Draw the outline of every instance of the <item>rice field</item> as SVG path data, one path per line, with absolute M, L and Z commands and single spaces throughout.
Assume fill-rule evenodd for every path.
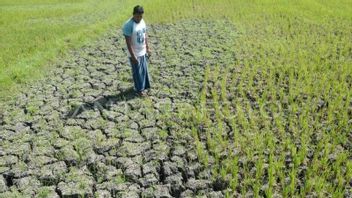
M 228 14 L 229 18 L 240 27 L 240 33 L 234 43 L 235 60 L 229 60 L 226 64 L 209 65 L 205 71 L 203 88 L 199 96 L 198 104 L 194 107 L 192 116 L 187 118 L 187 125 L 192 125 L 192 132 L 196 142 L 198 153 L 204 164 L 211 164 L 214 174 L 229 182 L 231 189 L 228 193 L 228 197 L 237 196 L 271 197 L 279 195 L 286 197 L 321 197 L 325 196 L 344 197 L 351 193 L 351 140 L 352 122 L 351 77 L 352 73 L 351 16 L 346 10 L 351 10 L 351 2 L 343 2 L 332 5 L 322 1 L 274 2 L 265 1 L 260 3 L 249 3 L 245 6 L 234 3 L 234 15 Z
M 213 190 L 221 190 L 225 197 L 352 197 L 352 37 L 352 0 L 331 1 L 315 0 L 287 1 L 196 0 L 188 1 L 176 0 L 169 2 L 161 0 L 143 1 L 146 23 L 153 25 L 160 25 L 161 29 L 154 29 L 155 42 L 154 49 L 160 56 L 156 60 L 170 67 L 180 68 L 187 64 L 192 67 L 202 62 L 202 71 L 194 74 L 195 81 L 201 83 L 195 99 L 175 111 L 167 110 L 161 112 L 167 129 L 178 127 L 178 137 L 191 137 L 199 162 L 211 172 L 211 180 L 214 184 Z M 64 58 L 66 53 L 102 35 L 105 31 L 113 29 L 119 32 L 123 22 L 131 13 L 131 9 L 138 1 L 70 1 L 17 1 L 0 1 L 0 45 L 2 49 L 0 53 L 0 79 L 1 97 L 9 101 L 8 92 L 16 87 L 20 87 L 32 80 L 43 78 L 43 75 L 32 75 L 41 71 L 51 70 L 50 61 L 57 56 Z M 197 41 L 197 31 L 206 31 L 203 26 L 189 30 L 190 23 L 177 26 L 185 21 L 198 21 L 206 23 L 213 20 L 220 21 L 223 26 L 215 26 L 219 29 L 224 28 L 223 33 L 214 33 L 216 37 L 209 36 L 199 51 L 195 42 L 193 51 L 189 48 L 178 53 L 184 43 Z M 180 59 L 179 54 L 186 55 L 191 53 L 188 62 L 176 62 Z M 162 137 L 169 137 L 166 131 L 160 133 Z M 167 77 L 159 80 L 167 84 Z M 141 104 L 149 105 L 154 101 L 149 101 Z M 161 63 L 156 68 L 163 69 Z M 159 74 L 155 68 L 153 74 Z M 189 40 L 185 40 L 185 34 Z

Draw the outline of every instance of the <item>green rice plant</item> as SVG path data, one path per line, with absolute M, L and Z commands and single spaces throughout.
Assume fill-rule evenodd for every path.
M 322 195 L 323 197 L 324 192 L 325 182 L 323 177 L 317 177 L 316 180 L 316 182 L 314 186 L 315 191 L 319 194 L 317 195 L 321 197 Z
M 240 135 L 238 126 L 236 122 L 236 117 L 232 117 L 230 120 L 230 124 L 232 128 L 233 132 L 233 142 L 234 140 L 233 144 L 234 148 L 239 148 L 240 146 Z
M 103 146 L 106 140 L 106 138 L 104 134 L 100 131 L 97 131 L 94 137 L 93 144 L 99 147 L 99 146 Z
M 211 134 L 209 130 L 206 131 L 206 136 L 207 140 L 206 141 L 208 149 L 213 152 L 215 151 L 217 143 L 216 139 L 215 141 Z
M 91 141 L 88 140 L 88 139 L 81 137 L 82 138 L 75 139 L 73 143 L 74 148 L 77 153 L 79 158 L 78 157 L 79 162 L 83 162 L 85 160 L 89 157 L 89 154 L 91 150 L 91 145 L 90 147 Z
M 221 75 L 222 75 L 221 84 L 220 82 L 221 92 L 221 99 L 224 103 L 224 105 L 228 105 L 227 102 L 227 85 L 229 69 L 232 65 L 228 65 L 224 70 Z
M 50 194 L 51 192 L 49 188 L 41 188 L 38 192 L 37 194 L 38 198 L 47 198 Z
M 290 196 L 294 196 L 295 195 L 296 183 L 296 179 L 297 171 L 296 167 L 293 167 L 290 172 L 290 179 L 289 190 L 289 194 Z
M 260 197 L 259 192 L 262 185 L 262 177 L 264 173 L 264 161 L 263 157 L 261 153 L 260 152 L 257 160 L 256 161 L 256 166 L 255 164 L 256 169 L 255 182 L 253 189 L 254 187 L 254 196 L 256 197 Z
M 308 193 L 312 192 L 314 184 L 314 180 L 311 173 L 311 170 L 308 169 L 306 175 L 305 180 L 304 185 L 300 192 L 300 193 L 302 196 L 306 196 Z
M 230 163 L 231 167 L 231 171 L 232 177 L 230 181 L 230 185 L 231 189 L 236 190 L 237 187 L 239 182 L 238 179 L 238 175 L 239 171 L 238 162 L 239 158 L 238 156 L 234 156 L 232 159 L 232 162 Z
M 126 179 L 124 175 L 122 174 L 120 174 L 116 176 L 114 180 L 114 183 L 117 184 L 122 184 L 126 182 Z
M 268 197 L 272 197 L 273 195 L 273 187 L 275 183 L 275 176 L 276 174 L 275 169 L 277 169 L 276 167 L 276 163 L 274 162 L 273 155 L 272 151 L 270 151 L 269 158 L 268 176 L 268 187 L 265 191 L 265 195 Z
M 240 127 L 244 130 L 242 131 L 247 131 L 249 127 L 249 124 L 247 119 L 245 118 L 244 113 L 241 106 L 239 105 L 237 105 L 236 108 L 236 113 L 239 126 L 242 126 Z
M 278 158 L 275 168 L 276 168 L 275 172 L 277 173 L 280 183 L 281 191 L 282 196 L 284 197 L 288 197 L 289 186 L 286 183 L 285 163 L 285 155 L 283 152 Z
M 164 130 L 160 130 L 159 133 L 159 137 L 162 139 L 166 139 L 168 135 L 168 132 Z

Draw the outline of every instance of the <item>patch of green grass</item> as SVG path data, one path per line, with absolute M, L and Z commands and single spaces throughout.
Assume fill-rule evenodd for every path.
M 168 135 L 168 132 L 165 130 L 159 130 L 159 137 L 162 139 L 166 139 Z
M 108 29 L 115 28 L 121 29 L 122 23 L 130 17 L 132 8 L 138 1 L 107 1 L 85 0 L 75 1 L 71 0 L 59 1 L 55 0 L 43 1 L 34 0 L 24 1 L 20 0 L 10 1 L 6 0 L 0 2 L 0 9 L 1 13 L 0 18 L 0 44 L 1 48 L 0 53 L 0 100 L 9 100 L 23 84 L 39 78 L 48 71 L 59 57 L 65 56 L 69 49 L 75 48 L 95 39 Z
M 20 198 L 24 197 L 24 195 L 15 189 L 14 190 L 10 192 L 10 191 L 5 192 L 0 194 L 0 198 Z
M 73 146 L 75 150 L 78 155 L 78 157 L 79 163 L 83 162 L 88 158 L 91 153 L 93 153 L 91 146 L 91 141 L 89 139 L 82 137 L 78 138 L 73 141 Z
M 115 177 L 114 183 L 117 184 L 122 184 L 126 182 L 126 177 L 125 179 L 124 175 L 119 175 Z
M 38 198 L 46 198 L 50 195 L 51 191 L 49 188 L 41 188 L 38 192 L 37 194 Z

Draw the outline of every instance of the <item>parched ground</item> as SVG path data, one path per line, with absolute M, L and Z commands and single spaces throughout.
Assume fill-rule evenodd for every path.
M 211 170 L 203 166 L 198 158 L 190 128 L 183 127 L 180 115 L 189 114 L 188 109 L 197 103 L 202 84 L 206 66 L 222 65 L 224 60 L 229 61 L 236 57 L 231 45 L 236 33 L 234 28 L 225 21 L 207 22 L 194 20 L 164 25 L 152 25 L 149 29 L 149 39 L 153 52 L 149 68 L 152 81 L 152 87 L 147 98 L 141 98 L 134 95 L 130 67 L 127 61 L 124 40 L 119 29 L 109 34 L 101 40 L 74 52 L 65 60 L 61 61 L 47 78 L 32 85 L 22 93 L 19 97 L 2 108 L 0 119 L 0 197 L 146 197 L 193 197 L 199 195 L 205 195 L 209 197 L 224 197 L 227 186 L 226 182 L 212 180 Z

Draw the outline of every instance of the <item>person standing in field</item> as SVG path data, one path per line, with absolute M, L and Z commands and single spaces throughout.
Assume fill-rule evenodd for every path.
M 133 17 L 127 20 L 123 26 L 123 34 L 125 38 L 127 46 L 127 54 L 132 68 L 132 72 L 134 83 L 134 87 L 137 92 L 140 96 L 146 96 L 146 90 L 150 88 L 150 80 L 148 72 L 148 67 L 147 60 L 150 55 L 150 50 L 148 45 L 147 34 L 147 30 L 146 25 L 143 19 L 144 10 L 142 6 L 136 5 L 133 10 Z

